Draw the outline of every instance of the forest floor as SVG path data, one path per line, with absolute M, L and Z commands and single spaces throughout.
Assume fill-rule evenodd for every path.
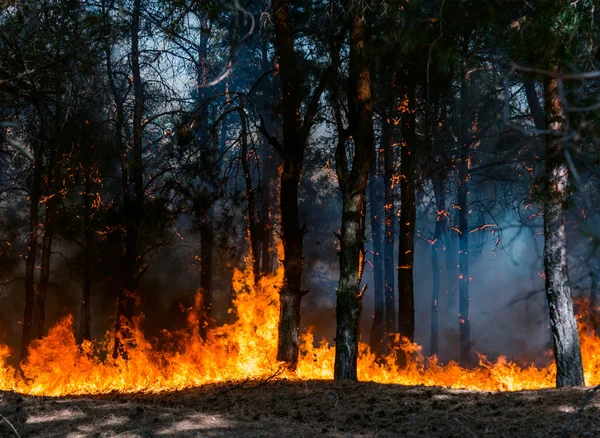
M 42 437 L 158 437 L 162 436 L 185 437 L 312 437 L 316 436 L 347 437 L 575 437 L 600 436 L 600 391 L 571 389 L 512 392 L 480 392 L 420 386 L 414 387 L 368 383 L 340 383 L 329 381 L 296 381 L 275 380 L 268 382 L 253 381 L 206 386 L 189 390 L 156 394 L 113 394 L 98 396 L 35 397 L 0 391 L 0 436 Z

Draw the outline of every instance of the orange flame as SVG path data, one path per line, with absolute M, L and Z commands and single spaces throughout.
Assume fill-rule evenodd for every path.
M 128 359 L 112 359 L 108 353 L 113 339 L 110 333 L 101 342 L 77 344 L 72 330 L 73 318 L 69 317 L 60 322 L 41 340 L 32 343 L 27 360 L 21 364 L 20 374 L 6 364 L 10 353 L 8 347 L 0 345 L 0 390 L 13 390 L 25 394 L 55 396 L 71 394 L 94 394 L 112 392 L 156 392 L 194 387 L 202 384 L 251 378 L 263 379 L 280 373 L 280 365 L 276 359 L 279 306 L 278 290 L 282 283 L 283 273 L 281 267 L 272 275 L 261 278 L 255 287 L 250 262 L 244 271 L 235 271 L 233 281 L 235 293 L 234 306 L 238 321 L 211 330 L 206 340 L 199 336 L 197 311 L 201 308 L 200 296 L 188 317 L 189 328 L 184 331 L 165 335 L 169 347 L 156 348 L 145 338 L 139 327 L 140 319 L 136 320 L 131 331 L 134 341 L 127 352 Z M 420 346 L 397 338 L 394 351 L 380 359 L 361 343 L 358 370 L 359 380 L 409 385 L 431 385 L 478 390 L 502 390 L 511 391 L 554 387 L 555 365 L 541 368 L 533 366 L 523 368 L 501 356 L 494 363 L 480 354 L 478 367 L 467 369 L 454 362 L 443 365 L 434 357 L 425 357 Z M 287 378 L 312 379 L 333 379 L 334 348 L 325 341 L 315 347 L 313 334 L 309 331 L 302 336 L 301 356 L 295 374 L 286 374 Z M 600 339 L 588 323 L 580 322 L 581 344 L 587 385 L 600 384 Z M 399 350 L 403 350 L 409 362 L 401 368 L 396 361 Z M 582 313 L 588 313 L 583 305 Z

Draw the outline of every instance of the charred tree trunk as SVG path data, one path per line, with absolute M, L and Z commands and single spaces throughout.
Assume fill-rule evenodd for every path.
M 289 368 L 295 369 L 298 360 L 299 346 L 300 308 L 301 298 L 306 292 L 301 289 L 303 262 L 302 250 L 305 227 L 300 227 L 298 213 L 298 192 L 306 143 L 322 93 L 326 85 L 327 74 L 323 75 L 320 82 L 306 107 L 304 118 L 300 116 L 302 107 L 300 69 L 298 68 L 291 23 L 289 2 L 282 0 L 273 0 L 272 7 L 275 23 L 275 48 L 279 61 L 279 72 L 281 80 L 282 98 L 282 130 L 283 144 L 270 134 L 262 123 L 261 131 L 280 155 L 283 161 L 281 176 L 280 197 L 282 240 L 284 252 L 283 271 L 283 282 L 280 292 L 280 315 L 278 329 L 278 348 L 277 359 L 287 363 Z
M 374 309 L 373 322 L 370 337 L 370 344 L 373 351 L 383 351 L 385 335 L 385 303 L 383 253 L 383 238 L 382 233 L 383 229 L 384 209 L 384 204 L 380 201 L 383 195 L 381 188 L 381 170 L 383 170 L 384 149 L 383 145 L 385 141 L 385 127 L 382 136 L 382 144 L 378 152 L 377 159 L 373 159 L 371 165 L 369 183 L 370 213 L 370 217 L 373 245 Z M 384 125 L 389 124 L 384 121 Z
M 459 273 L 458 277 L 459 287 L 459 312 L 458 316 L 460 343 L 460 359 L 462 363 L 468 363 L 470 359 L 470 328 L 469 305 L 469 233 L 468 210 L 468 197 L 470 137 L 468 102 L 468 92 L 466 60 L 463 59 L 461 73 L 460 104 L 460 123 L 458 171 L 458 191 L 457 195 L 458 211 L 459 246 Z
M 590 286 L 590 308 L 592 324 L 594 330 L 597 334 L 599 327 L 598 302 L 598 270 L 594 263 L 592 263 L 590 274 L 591 285 Z
M 92 211 L 90 203 L 91 189 L 91 157 L 86 156 L 85 171 L 84 194 L 84 231 L 85 237 L 84 260 L 84 268 L 83 291 L 81 305 L 81 317 L 79 337 L 79 343 L 91 340 L 91 288 L 92 264 L 94 237 L 94 230 L 91 219 Z M 90 151 L 86 151 L 86 155 L 90 155 Z
M 202 304 L 198 318 L 200 335 L 204 338 L 211 323 L 212 305 L 212 285 L 214 238 L 214 202 L 210 177 L 201 177 L 202 192 L 198 213 L 200 241 L 200 291 L 202 298 Z M 198 111 L 199 115 L 198 140 L 202 149 L 201 158 L 204 174 L 210 174 L 214 171 L 211 157 L 205 157 L 206 153 L 211 153 L 208 125 L 209 112 L 207 103 L 205 101 L 205 93 L 208 80 L 208 48 L 209 28 L 207 15 L 203 14 L 200 18 L 201 28 L 201 34 L 198 55 L 198 75 L 197 82 L 201 91 L 198 98 Z M 223 120 L 222 131 L 226 129 Z
M 546 138 L 546 162 L 545 179 L 546 195 L 543 202 L 544 220 L 544 263 L 546 294 L 548 301 L 557 372 L 556 383 L 557 387 L 574 386 L 584 386 L 584 379 L 577 322 L 575 318 L 571 293 L 568 283 L 566 220 L 565 207 L 568 188 L 568 168 L 563 149 L 564 145 L 561 133 L 564 129 L 564 114 L 561 105 L 556 78 L 546 80 L 544 91 L 546 114 L 546 125 L 555 133 Z
M 273 270 L 274 246 L 273 231 L 273 218 L 271 213 L 273 196 L 272 189 L 275 175 L 273 171 L 274 164 L 273 158 L 267 142 L 262 144 L 262 188 L 261 221 L 261 235 L 262 239 L 261 258 L 261 275 L 269 275 Z
M 416 216 L 415 180 L 416 127 L 415 92 L 416 86 L 413 75 L 405 75 L 404 100 L 407 104 L 401 115 L 402 141 L 401 153 L 400 186 L 401 208 L 399 222 L 398 257 L 398 331 L 400 335 L 412 341 L 414 340 L 414 287 L 413 278 L 414 256 L 414 239 Z
M 269 275 L 273 270 L 273 263 L 276 253 L 274 245 L 273 232 L 273 211 L 275 198 L 274 187 L 277 171 L 273 153 L 267 140 L 263 138 L 261 145 L 262 194 L 261 199 L 261 230 L 262 244 L 261 253 L 261 275 Z M 261 48 L 262 56 L 262 68 L 263 72 L 267 72 L 272 68 L 272 64 L 268 54 L 268 47 L 269 35 L 265 34 Z M 266 120 L 267 129 L 272 132 L 277 124 L 275 121 L 278 117 L 275 108 L 265 105 Z M 279 85 L 276 79 L 276 73 L 274 73 L 272 87 L 268 91 L 272 93 L 275 102 L 273 106 L 277 108 L 276 102 L 281 101 L 281 94 Z M 268 8 L 268 2 L 265 2 L 265 7 Z M 275 135 L 276 139 L 282 136 Z
M 444 236 L 445 254 L 445 260 L 447 275 L 446 304 L 446 315 L 451 315 L 454 319 L 457 305 L 457 291 L 456 287 L 458 279 L 458 265 L 457 256 L 458 252 L 456 243 L 455 230 L 449 230 Z
M 393 139 L 394 130 L 392 120 L 388 118 L 383 125 L 382 140 L 385 140 L 384 147 L 384 194 L 385 202 L 384 206 L 385 222 L 384 249 L 384 266 L 385 276 L 384 280 L 385 296 L 385 331 L 387 336 L 393 335 L 397 329 L 396 321 L 395 280 L 394 280 L 397 269 L 394 263 L 395 226 L 396 220 L 394 208 L 393 188 L 394 164 Z M 393 98 L 391 106 L 396 105 Z M 388 116 L 391 117 L 391 110 Z
M 351 171 L 349 171 L 348 156 L 345 146 L 346 135 L 340 131 L 336 153 L 336 169 L 342 194 L 342 219 L 340 239 L 340 278 L 337 294 L 336 316 L 337 320 L 334 376 L 335 380 L 357 380 L 357 370 L 359 327 L 364 289 L 360 290 L 364 264 L 365 216 L 364 205 L 366 189 L 374 148 L 373 115 L 371 97 L 371 80 L 366 48 L 367 40 L 367 25 L 362 13 L 364 5 L 362 1 L 347 3 L 350 16 L 350 52 L 348 90 L 348 110 L 349 128 L 354 144 L 354 154 Z M 342 130 L 339 103 L 336 95 L 336 117 L 338 121 L 338 131 Z M 338 85 L 332 84 L 333 89 Z
M 39 217 L 39 206 L 41 195 L 41 190 L 43 159 L 43 151 L 40 146 L 35 154 L 35 159 L 33 167 L 33 177 L 30 195 L 30 226 L 28 238 L 28 250 L 26 259 L 25 276 L 25 305 L 22 334 L 20 358 L 22 360 L 26 358 L 27 354 L 27 349 L 31 341 L 34 311 L 35 291 L 35 267 L 37 252 L 37 248 Z
M 439 253 L 442 248 L 441 241 L 445 228 L 443 223 L 444 217 L 441 213 L 445 210 L 445 201 L 444 182 L 443 178 L 435 179 L 432 181 L 436 203 L 437 214 L 432 247 L 432 288 L 431 311 L 431 322 L 430 355 L 437 355 L 439 342 L 439 306 L 440 284 L 440 273 L 441 269 Z
M 256 284 L 259 280 L 261 275 L 260 262 L 260 254 L 259 223 L 257 218 L 256 199 L 250 173 L 250 168 L 248 162 L 248 156 L 249 154 L 247 140 L 247 123 L 243 107 L 243 98 L 240 98 L 240 106 L 239 110 L 241 122 L 241 128 L 240 149 L 242 167 L 246 188 L 246 194 L 248 205 L 248 227 L 252 257 L 254 280 Z
M 45 222 L 42 243 L 41 266 L 38 293 L 36 299 L 37 321 L 38 325 L 37 332 L 37 338 L 40 339 L 44 336 L 45 325 L 46 298 L 48 289 L 50 273 L 50 266 L 54 229 L 54 221 L 56 214 L 57 203 L 56 198 L 57 194 L 53 191 L 54 179 L 54 171 L 55 151 L 53 146 L 50 155 L 47 178 L 47 195 L 45 205 L 46 209 L 45 216 Z
M 117 316 L 115 330 L 115 340 L 113 352 L 114 359 L 120 356 L 126 357 L 125 348 L 127 340 L 131 338 L 131 329 L 136 303 L 136 291 L 138 279 L 142 272 L 138 256 L 137 247 L 144 207 L 143 202 L 144 192 L 142 150 L 143 128 L 143 88 L 141 80 L 140 63 L 139 35 L 141 8 L 141 0 L 134 0 L 132 13 L 131 56 L 134 96 L 133 121 L 133 152 L 131 164 L 121 171 L 127 172 L 129 166 L 131 170 L 130 178 L 133 185 L 133 196 L 129 196 L 129 187 L 130 183 L 125 175 L 127 190 L 125 194 L 126 233 L 125 242 L 125 251 L 122 281 L 122 285 L 117 302 Z
M 300 310 L 301 298 L 304 294 L 301 288 L 303 261 L 302 251 L 304 228 L 300 228 L 298 214 L 298 186 L 300 181 L 301 165 L 298 161 L 284 159 L 281 180 L 280 198 L 282 231 L 282 241 L 284 249 L 284 275 L 283 284 L 280 293 L 280 316 L 278 328 L 278 360 L 287 362 L 290 368 L 295 369 L 298 360 L 299 344 Z

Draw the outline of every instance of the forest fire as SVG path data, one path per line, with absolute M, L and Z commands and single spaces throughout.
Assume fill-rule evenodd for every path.
M 233 286 L 236 293 L 234 303 L 237 322 L 212 329 L 204 341 L 193 327 L 197 327 L 198 298 L 188 317 L 189 330 L 176 333 L 164 333 L 168 347 L 154 348 L 137 326 L 132 329 L 133 337 L 127 348 L 127 358 L 111 359 L 109 354 L 112 338 L 108 333 L 102 342 L 77 345 L 73 331 L 73 317 L 67 317 L 50 330 L 48 336 L 31 344 L 28 358 L 21 366 L 20 372 L 5 364 L 10 352 L 7 346 L 0 346 L 0 389 L 32 395 L 57 396 L 79 394 L 96 394 L 114 392 L 158 392 L 183 389 L 211 383 L 249 379 L 333 379 L 334 347 L 323 341 L 315 348 L 313 335 L 309 332 L 303 335 L 299 364 L 295 373 L 286 370 L 276 359 L 279 305 L 278 292 L 282 279 L 282 267 L 272 275 L 261 278 L 255 287 L 252 270 L 249 266 L 245 271 L 235 271 Z M 418 345 L 398 342 L 396 347 L 405 351 L 411 359 L 403 368 L 396 364 L 397 350 L 382 359 L 370 352 L 367 344 L 361 344 L 358 365 L 359 380 L 381 383 L 434 386 L 493 391 L 511 391 L 554 387 L 555 368 L 553 364 L 545 368 L 530 367 L 524 368 L 501 357 L 493 362 L 480 355 L 479 366 L 467 369 L 455 363 L 439 364 L 436 357 L 426 359 Z M 587 386 L 600 384 L 600 339 L 588 325 L 580 321 L 581 345 Z

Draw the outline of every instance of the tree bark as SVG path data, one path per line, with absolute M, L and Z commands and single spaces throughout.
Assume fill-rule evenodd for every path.
M 526 97 L 537 130 L 551 129 L 554 133 L 545 137 L 546 164 L 544 174 L 545 196 L 543 200 L 544 224 L 544 262 L 545 284 L 557 371 L 556 382 L 557 387 L 584 385 L 584 379 L 579 336 L 568 279 L 566 220 L 565 206 L 568 190 L 568 167 L 563 150 L 564 146 L 561 134 L 564 129 L 565 118 L 560 99 L 556 79 L 547 79 L 544 84 L 544 99 L 545 115 L 538 99 L 533 78 L 526 77 L 524 81 Z
M 362 13 L 364 5 L 362 1 L 354 2 L 347 1 L 348 9 L 351 16 L 349 76 L 348 83 L 348 114 L 350 131 L 354 144 L 354 154 L 351 171 L 349 171 L 345 135 L 338 132 L 340 139 L 336 152 L 336 170 L 342 194 L 342 219 L 340 239 L 340 278 L 337 294 L 336 315 L 337 319 L 334 376 L 335 380 L 357 380 L 357 366 L 360 316 L 362 307 L 361 301 L 364 289 L 360 290 L 364 264 L 365 217 L 364 205 L 365 195 L 374 147 L 373 116 L 371 97 L 371 81 L 368 56 L 366 49 L 367 39 L 367 25 Z M 339 121 L 339 105 L 336 110 Z
M 398 257 L 398 331 L 400 335 L 412 341 L 414 340 L 414 285 L 413 278 L 414 256 L 414 239 L 416 216 L 415 180 L 416 126 L 416 104 L 415 97 L 416 85 L 414 81 L 414 76 L 409 74 L 404 76 L 404 100 L 407 106 L 402 109 L 401 119 L 402 137 L 400 174 L 401 172 L 400 186 L 401 208 L 399 222 Z
M 394 263 L 395 226 L 396 220 L 394 206 L 393 190 L 394 164 L 393 139 L 394 130 L 390 112 L 388 118 L 383 125 L 382 142 L 385 138 L 384 149 L 384 191 L 385 203 L 384 207 L 385 219 L 384 254 L 384 266 L 385 276 L 384 281 L 385 293 L 385 320 L 386 322 L 385 331 L 388 337 L 397 332 L 396 317 L 395 279 L 397 268 Z M 395 106 L 395 99 L 392 99 L 391 106 Z
M 54 229 L 54 221 L 56 214 L 57 203 L 55 196 L 57 196 L 53 189 L 54 181 L 54 176 L 55 146 L 52 146 L 48 165 L 47 184 L 47 195 L 45 205 L 46 209 L 45 220 L 42 242 L 41 267 L 38 292 L 36 299 L 38 329 L 37 330 L 37 338 L 40 339 L 44 336 L 45 326 L 45 322 L 46 300 L 49 282 L 50 272 L 50 266 Z
M 568 189 L 568 168 L 564 154 L 564 144 L 560 134 L 564 129 L 564 115 L 561 104 L 556 79 L 553 78 L 545 81 L 544 92 L 546 115 L 546 125 L 555 133 L 546 138 L 546 159 L 545 182 L 547 192 L 543 202 L 544 220 L 544 263 L 546 294 L 548 301 L 556 364 L 557 369 L 556 382 L 557 387 L 574 386 L 584 386 L 584 380 L 579 337 L 568 280 L 566 219 L 565 206 Z
M 33 178 L 30 195 L 30 226 L 28 238 L 28 250 L 26 259 L 25 276 L 25 304 L 22 333 L 20 357 L 21 361 L 25 359 L 27 355 L 27 349 L 31 341 L 34 311 L 35 291 L 35 267 L 37 251 L 38 230 L 39 218 L 39 205 L 41 194 L 41 187 L 43 160 L 43 151 L 41 147 L 35 152 L 35 159 L 33 169 Z
M 460 343 L 460 361 L 467 364 L 470 359 L 470 343 L 469 290 L 469 232 L 468 209 L 469 162 L 470 146 L 470 130 L 469 126 L 470 120 L 468 106 L 468 92 L 466 60 L 463 59 L 461 73 L 460 106 L 459 158 L 457 163 L 458 171 L 458 191 L 457 195 L 458 211 L 459 245 L 459 273 L 458 277 L 459 289 L 459 312 L 458 316 Z
M 385 216 L 384 207 L 382 200 L 383 194 L 381 188 L 381 172 L 378 172 L 378 168 L 383 170 L 384 148 L 386 134 L 385 129 L 382 133 L 381 146 L 378 152 L 377 159 L 372 160 L 369 179 L 370 217 L 373 246 L 374 307 L 373 323 L 372 324 L 370 338 L 370 345 L 373 351 L 383 352 L 385 334 L 385 304 L 383 250 L 383 220 Z M 388 124 L 384 120 L 384 126 Z
M 92 194 L 91 189 L 91 152 L 86 144 L 87 149 L 85 152 L 85 168 L 84 197 L 84 231 L 85 237 L 84 260 L 84 270 L 83 289 L 81 305 L 81 319 L 79 337 L 79 343 L 91 340 L 91 288 L 92 264 L 94 237 L 94 231 L 91 218 L 92 212 L 89 198 Z
M 439 259 L 440 250 L 442 249 L 441 240 L 443 236 L 445 228 L 443 223 L 444 217 L 439 213 L 445 211 L 445 203 L 444 180 L 440 178 L 436 180 L 434 176 L 432 182 L 436 204 L 437 214 L 432 246 L 432 287 L 431 314 L 430 355 L 438 355 L 439 339 L 439 306 L 440 284 L 440 275 L 441 267 Z
M 298 213 L 298 192 L 306 143 L 312 126 L 320 97 L 326 85 L 326 76 L 322 77 L 306 108 L 304 119 L 300 116 L 302 107 L 300 71 L 298 67 L 288 0 L 273 0 L 272 7 L 275 20 L 275 49 L 278 56 L 282 95 L 282 130 L 283 144 L 267 132 L 265 126 L 261 129 L 272 145 L 279 153 L 283 161 L 281 175 L 280 198 L 282 238 L 284 252 L 283 271 L 283 282 L 280 292 L 280 315 L 278 329 L 278 348 L 277 359 L 287 363 L 290 369 L 295 369 L 298 360 L 299 346 L 300 309 L 301 298 L 306 292 L 301 289 L 303 262 L 302 250 L 305 227 L 300 227 Z
M 210 32 L 207 14 L 202 14 L 200 18 L 201 32 L 198 53 L 198 61 L 197 82 L 199 86 L 199 92 L 197 101 L 198 121 L 197 140 L 201 148 L 201 157 L 202 167 L 206 166 L 200 179 L 201 191 L 206 191 L 201 197 L 198 213 L 200 241 L 200 291 L 202 298 L 202 305 L 198 316 L 200 337 L 205 337 L 211 324 L 212 304 L 212 285 L 214 238 L 214 205 L 212 185 L 212 178 L 206 176 L 214 171 L 210 155 L 212 151 L 210 144 L 208 125 L 209 111 L 208 105 L 205 101 L 205 94 L 208 81 L 208 40 Z M 222 123 L 222 132 L 225 128 L 225 119 Z
M 590 308 L 592 324 L 594 330 L 597 334 L 599 327 L 598 302 L 598 270 L 594 263 L 591 264 L 590 277 L 591 282 L 590 289 Z
M 129 195 L 129 182 L 126 183 L 127 189 L 125 197 L 126 230 L 125 247 L 125 253 L 122 280 L 122 285 L 117 302 L 117 316 L 115 330 L 115 340 L 113 352 L 114 359 L 120 356 L 126 357 L 126 341 L 131 338 L 130 328 L 133 323 L 133 317 L 135 312 L 137 283 L 139 278 L 141 265 L 138 256 L 137 247 L 144 207 L 143 203 L 144 193 L 142 152 L 143 128 L 143 88 L 141 80 L 140 63 L 139 35 L 141 8 L 141 0 L 134 0 L 132 13 L 131 56 L 134 96 L 132 158 L 130 165 L 131 171 L 130 178 L 133 185 L 133 196 Z

